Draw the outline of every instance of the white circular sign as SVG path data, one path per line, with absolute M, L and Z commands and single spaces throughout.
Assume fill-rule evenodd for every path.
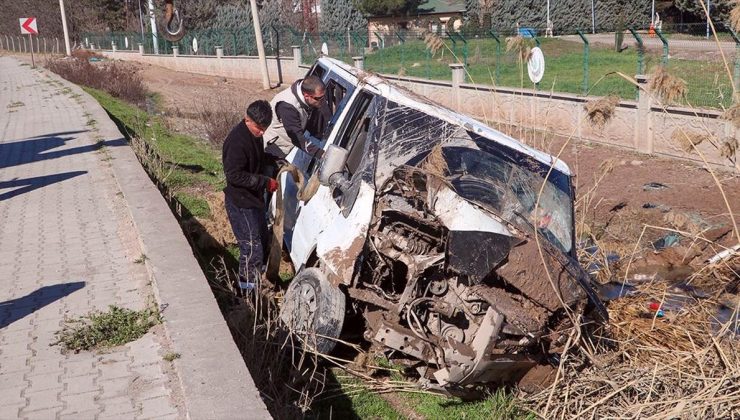
M 125 42 L 125 48 L 128 49 L 129 47 L 129 42 L 128 37 L 126 37 L 124 38 Z
M 544 74 L 545 68 L 545 63 L 543 53 L 539 47 L 534 47 L 531 51 L 529 60 L 528 61 L 528 73 L 530 80 L 534 83 L 539 83 L 542 79 Z
M 198 49 L 198 43 L 197 38 L 194 37 L 192 41 L 192 48 L 194 53 L 197 53 Z

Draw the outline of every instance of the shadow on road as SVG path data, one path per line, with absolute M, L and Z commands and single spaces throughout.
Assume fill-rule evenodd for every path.
M 51 150 L 65 145 L 67 141 L 75 139 L 75 137 L 69 135 L 85 132 L 86 130 L 81 131 L 74 131 L 55 133 L 35 137 L 13 142 L 0 143 L 0 169 L 29 163 L 58 158 L 71 155 L 96 151 L 104 146 L 111 147 L 120 146 L 124 146 L 128 144 L 124 138 L 120 138 L 72 148 L 55 151 Z
M 65 297 L 85 287 L 85 281 L 64 283 L 48 286 L 44 286 L 25 296 L 0 303 L 0 329 L 4 328 L 17 321 L 29 315 L 45 306 Z
M 63 173 L 30 178 L 16 179 L 8 181 L 0 181 L 0 190 L 12 188 L 17 188 L 4 193 L 0 193 L 0 202 L 37 189 L 81 175 L 86 174 L 88 171 L 75 171 Z

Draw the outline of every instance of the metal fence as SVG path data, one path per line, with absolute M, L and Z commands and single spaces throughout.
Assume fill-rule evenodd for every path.
M 64 54 L 65 48 L 63 39 L 46 37 L 34 36 L 33 37 L 17 35 L 4 35 L 0 34 L 0 49 L 17 52 L 26 53 L 33 53 L 46 55 L 57 54 Z
M 587 96 L 617 95 L 625 99 L 635 99 L 637 87 L 620 75 L 648 74 L 659 65 L 665 66 L 670 72 L 686 81 L 687 92 L 682 104 L 705 108 L 723 108 L 732 103 L 733 85 L 737 88 L 740 81 L 740 41 L 732 31 L 724 28 L 714 37 L 707 38 L 705 24 L 686 25 L 665 25 L 658 30 L 639 28 L 625 28 L 621 31 L 606 32 L 607 28 L 601 28 L 598 33 L 586 33 L 575 28 L 557 28 L 551 37 L 543 27 L 497 28 L 486 30 L 465 30 L 450 32 L 436 26 L 433 31 L 343 31 L 311 33 L 301 33 L 292 28 L 270 27 L 263 31 L 266 53 L 271 56 L 292 57 L 291 46 L 300 46 L 304 65 L 312 63 L 325 45 L 330 56 L 352 63 L 352 57 L 363 56 L 366 70 L 382 73 L 410 76 L 434 80 L 451 80 L 450 63 L 465 63 L 466 82 L 504 87 L 520 87 Z M 255 56 L 257 52 L 253 28 L 245 27 L 237 29 L 211 29 L 188 32 L 186 37 L 174 44 L 159 37 L 155 42 L 151 33 L 120 32 L 83 34 L 78 42 L 82 46 L 109 49 L 115 44 L 119 50 L 138 50 L 140 43 L 147 54 L 172 54 L 172 47 L 177 46 L 181 55 L 216 55 L 215 47 L 221 46 L 225 56 Z M 536 46 L 544 52 L 546 67 L 542 81 L 534 86 L 527 77 L 526 52 Z M 19 51 L 20 37 L 0 36 L 4 48 Z M 621 38 L 621 48 L 617 49 L 616 44 Z M 516 42 L 507 41 L 516 35 Z M 58 51 L 58 40 L 54 47 Z

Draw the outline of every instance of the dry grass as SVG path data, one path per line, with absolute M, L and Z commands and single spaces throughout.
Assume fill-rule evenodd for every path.
M 603 128 L 612 118 L 615 110 L 620 101 L 619 97 L 615 95 L 610 95 L 610 96 L 588 101 L 584 106 L 584 110 L 586 111 L 588 120 L 591 125 L 598 128 Z
M 650 77 L 648 88 L 653 95 L 666 105 L 671 104 L 686 96 L 687 86 L 685 81 L 671 74 L 662 66 L 657 66 Z
M 433 32 L 429 32 L 424 35 L 424 41 L 427 47 L 431 52 L 434 57 L 439 50 L 444 51 L 445 46 L 444 42 L 440 36 Z
M 446 161 L 442 152 L 442 145 L 437 145 L 430 152 L 422 163 L 421 168 L 425 171 L 432 174 L 443 178 L 447 176 L 449 169 Z
M 221 99 L 210 99 L 195 104 L 196 113 L 195 118 L 200 124 L 202 129 L 210 143 L 219 148 L 226 137 L 238 122 L 244 117 L 246 106 L 243 104 L 238 104 L 231 101 L 224 101 Z M 248 103 L 248 100 L 243 103 Z
M 143 81 L 136 68 L 132 65 L 118 62 L 103 62 L 92 64 L 86 59 L 49 59 L 45 66 L 50 70 L 73 83 L 87 86 L 104 91 L 115 97 L 125 100 L 140 107 L 145 105 L 147 93 Z
M 737 300 L 737 296 L 726 293 L 729 285 L 739 277 L 740 257 L 736 255 L 734 259 L 703 267 L 691 278 L 692 284 L 700 283 L 710 297 L 699 300 L 689 298 L 664 282 L 656 281 L 638 286 L 639 294 L 612 302 L 609 307 L 610 323 L 606 331 L 592 338 L 581 338 L 585 345 L 563 354 L 562 378 L 547 390 L 522 398 L 526 404 L 544 418 L 730 418 L 740 404 L 740 359 L 731 322 L 721 324 L 715 320 L 718 303 Z M 650 303 L 665 309 L 665 315 L 659 318 Z M 675 304 L 686 301 L 683 306 Z
M 526 62 L 528 61 L 531 51 L 532 46 L 530 41 L 524 38 L 520 35 L 515 36 L 506 38 L 506 53 L 514 53 L 518 56 L 521 61 Z
M 710 141 L 712 136 L 706 133 L 679 128 L 674 130 L 671 136 L 672 141 L 686 153 L 690 153 L 694 151 L 695 147 L 705 141 Z
M 728 108 L 724 112 L 721 117 L 721 118 L 732 122 L 735 128 L 740 128 L 740 104 L 736 101 Z
M 740 1 L 735 0 L 733 3 L 733 7 L 730 13 L 729 19 L 732 27 L 736 32 L 740 32 Z
M 734 159 L 736 152 L 738 143 L 737 139 L 733 138 L 727 138 L 720 144 L 720 154 L 723 158 Z
M 77 59 L 84 60 L 88 60 L 93 57 L 101 59 L 105 59 L 106 58 L 102 55 L 93 51 L 84 49 L 73 49 L 71 52 L 72 57 Z
M 210 219 L 199 220 L 208 233 L 219 245 L 224 246 L 235 244 L 237 242 L 232 230 L 225 208 L 223 192 L 210 192 L 205 197 L 210 209 Z

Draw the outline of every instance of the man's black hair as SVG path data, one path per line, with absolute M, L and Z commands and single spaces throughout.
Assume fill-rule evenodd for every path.
M 309 94 L 315 94 L 319 92 L 325 90 L 325 86 L 321 79 L 314 75 L 310 75 L 303 79 L 301 86 L 301 92 Z
M 269 103 L 265 100 L 258 100 L 253 102 L 247 107 L 246 114 L 253 122 L 264 128 L 268 127 L 271 123 L 273 116 L 271 107 Z

